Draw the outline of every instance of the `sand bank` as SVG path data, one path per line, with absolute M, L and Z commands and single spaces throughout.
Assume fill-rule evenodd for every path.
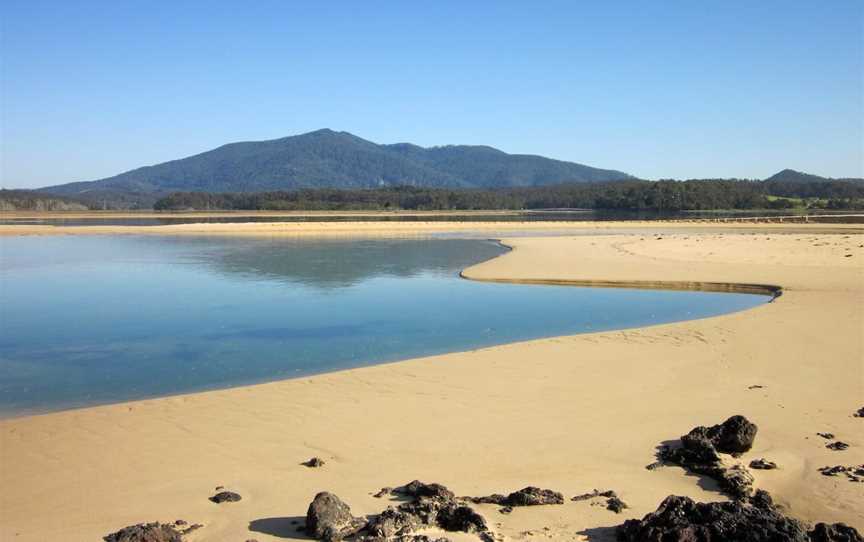
M 264 222 L 199 223 L 144 226 L 120 225 L 66 226 L 23 224 L 19 225 L 0 225 L 0 236 L 37 235 L 158 235 L 285 236 L 423 236 L 432 234 L 467 233 L 501 236 L 517 233 L 521 235 L 534 232 L 540 234 L 554 233 L 561 234 L 584 232 L 606 233 L 668 231 L 686 231 L 699 232 L 724 230 L 729 232 L 742 231 L 815 232 L 829 233 L 864 232 L 864 224 L 831 224 L 819 223 L 799 224 L 730 222 L 722 224 L 696 221 L 536 221 L 471 221 L 467 222 L 447 221 L 384 222 L 380 221 L 351 221 L 347 222 Z
M 189 540 L 279 540 L 301 538 L 290 525 L 319 489 L 336 492 L 359 514 L 379 512 L 385 504 L 370 493 L 417 478 L 444 483 L 463 496 L 512 491 L 529 484 L 556 489 L 569 497 L 595 488 L 616 490 L 631 508 L 619 515 L 585 502 L 517 510 L 505 517 L 488 504 L 479 507 L 498 532 L 509 539 L 606 540 L 611 526 L 653 510 L 670 492 L 703 500 L 723 500 L 711 482 L 671 467 L 648 471 L 656 446 L 698 425 L 719 423 L 731 414 L 744 414 L 760 426 L 755 446 L 743 459 L 764 457 L 780 464 L 778 471 L 754 471 L 757 486 L 769 490 L 791 515 L 810 521 L 843 521 L 864 530 L 864 485 L 818 474 L 818 466 L 864 463 L 864 419 L 851 417 L 864 403 L 864 239 L 860 233 L 779 235 L 769 226 L 761 235 L 721 234 L 706 225 L 703 232 L 505 239 L 516 250 L 464 272 L 472 279 L 616 281 L 662 281 L 782 285 L 783 296 L 756 309 L 714 318 L 639 329 L 546 339 L 241 388 L 77 410 L 0 422 L 0 540 L 92 540 L 132 522 L 181 519 L 206 525 Z M 243 495 L 242 502 L 216 505 L 206 500 L 220 484 Z M 829 451 L 816 432 L 830 432 L 851 445 L 847 451 Z M 313 455 L 328 462 L 318 470 L 298 465 Z

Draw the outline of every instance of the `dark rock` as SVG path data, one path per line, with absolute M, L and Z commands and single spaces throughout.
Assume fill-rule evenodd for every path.
M 437 525 L 447 531 L 458 531 L 472 533 L 488 532 L 488 527 L 485 520 L 482 516 L 467 505 L 448 505 L 440 509 L 436 518 Z
M 353 516 L 350 511 L 350 507 L 333 494 L 328 492 L 320 492 L 315 497 L 308 509 L 306 519 L 306 530 L 307 534 L 318 540 L 329 542 L 339 541 L 358 532 L 366 524 L 365 520 Z
M 509 506 L 504 506 L 499 509 L 499 513 L 504 514 L 508 514 L 512 513 L 513 509 L 513 507 Z
M 826 439 L 830 440 L 835 438 L 835 435 L 832 433 L 822 432 L 818 432 L 817 435 L 825 439 Z
M 529 506 L 558 504 L 563 504 L 564 500 L 563 495 L 556 491 L 529 486 L 508 495 L 507 500 L 505 504 L 511 506 Z
M 377 498 L 381 498 L 388 495 L 391 495 L 393 491 L 393 488 L 389 487 L 385 487 L 383 488 L 373 495 L 373 497 Z
M 692 472 L 710 477 L 716 480 L 724 492 L 737 499 L 747 498 L 751 493 L 753 478 L 745 468 L 738 465 L 727 467 L 723 465 L 719 452 L 737 454 L 749 450 L 753 443 L 758 427 L 742 416 L 733 416 L 721 424 L 710 427 L 697 427 L 681 437 L 681 446 L 677 448 L 662 446 L 657 454 L 659 459 L 678 464 Z
M 236 502 L 241 500 L 242 498 L 240 495 L 234 492 L 227 491 L 223 491 L 216 494 L 208 499 L 215 503 L 232 502 Z
M 582 501 L 587 500 L 598 497 L 613 498 L 617 497 L 616 493 L 612 490 L 602 491 L 602 492 L 597 489 L 595 489 L 591 492 L 575 496 L 571 498 L 571 501 Z
M 762 389 L 766 386 L 760 385 L 752 385 L 747 387 L 748 390 L 758 389 Z
M 607 499 L 606 506 L 607 509 L 616 513 L 619 513 L 629 507 L 619 498 L 614 496 Z
M 415 480 L 405 485 L 390 490 L 383 488 L 378 495 L 392 494 L 411 497 L 411 501 L 400 504 L 396 507 L 391 507 L 368 521 L 363 537 L 357 539 L 363 542 L 395 542 L 404 540 L 410 542 L 426 540 L 412 533 L 417 530 L 431 527 L 453 532 L 459 531 L 476 534 L 481 540 L 493 542 L 494 538 L 484 517 L 455 497 L 454 493 L 441 484 L 419 482 Z
M 719 453 L 739 454 L 750 450 L 754 442 L 758 427 L 743 416 L 737 415 L 729 418 L 721 424 L 710 427 L 696 427 L 686 436 L 692 438 L 703 438 L 708 440 Z
M 600 491 L 596 488 L 591 492 L 575 496 L 571 498 L 571 501 L 583 501 L 598 498 L 606 498 L 606 508 L 616 513 L 618 513 L 629 507 L 617 495 L 613 490 Z
M 488 503 L 511 507 L 524 506 L 531 506 L 555 504 L 563 504 L 564 500 L 563 495 L 557 491 L 530 486 L 513 492 L 506 496 L 499 494 L 495 494 L 479 497 L 470 497 L 469 500 L 475 503 Z
M 114 533 L 105 536 L 103 540 L 107 542 L 182 542 L 181 535 L 171 525 L 154 522 L 153 523 L 141 524 L 126 527 Z
M 798 521 L 784 516 L 776 509 L 767 493 L 759 490 L 754 498 L 747 501 L 697 503 L 686 497 L 671 495 L 664 500 L 658 509 L 639 520 L 628 520 L 617 529 L 617 539 L 621 542 L 720 542 L 724 541 L 749 542 L 808 542 L 808 534 Z
M 454 493 L 441 484 L 434 483 L 428 484 L 415 480 L 405 485 L 392 489 L 390 493 L 416 498 L 425 497 L 447 499 L 451 499 L 455 498 Z
M 811 542 L 864 542 L 864 538 L 860 535 L 856 529 L 841 523 L 828 524 L 819 522 L 809 534 Z
M 817 471 L 826 476 L 836 476 L 842 474 L 846 476 L 851 481 L 856 482 L 860 482 L 864 481 L 864 464 L 857 466 L 841 466 L 843 465 L 821 467 Z
M 318 457 L 312 457 L 312 458 L 302 463 L 304 466 L 312 468 L 317 468 L 321 467 L 325 465 L 325 461 Z
M 476 504 L 495 504 L 503 506 L 507 505 L 508 496 L 500 494 L 493 494 L 486 496 L 474 497 L 470 497 L 467 499 Z
M 377 516 L 371 519 L 368 524 L 366 530 L 369 535 L 376 537 L 390 538 L 395 536 L 408 534 L 420 528 L 423 524 L 417 516 L 406 511 L 390 507 Z
M 749 464 L 750 468 L 761 470 L 770 470 L 777 469 L 777 464 L 771 461 L 762 458 L 752 460 Z
M 849 444 L 846 443 L 841 441 L 835 441 L 837 442 L 830 443 L 826 445 L 826 448 L 836 451 L 841 451 L 846 449 L 849 448 Z
M 864 418 L 864 407 L 862 407 L 853 413 L 853 417 Z

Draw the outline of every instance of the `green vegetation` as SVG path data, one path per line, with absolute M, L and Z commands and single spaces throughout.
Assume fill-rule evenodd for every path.
M 16 190 L 0 189 L 0 211 L 14 211 L 18 210 L 37 211 L 73 211 L 88 210 L 89 206 L 82 202 L 70 198 L 27 190 Z
M 850 181 L 806 182 L 726 180 L 695 180 L 681 181 L 666 180 L 662 181 L 628 181 L 597 183 L 578 183 L 549 186 L 489 189 L 452 189 L 405 187 L 349 190 L 319 189 L 249 193 L 224 193 L 178 192 L 159 199 L 153 207 L 158 210 L 482 210 L 506 210 L 572 208 L 613 210 L 670 212 L 696 210 L 804 209 L 864 209 L 864 184 Z

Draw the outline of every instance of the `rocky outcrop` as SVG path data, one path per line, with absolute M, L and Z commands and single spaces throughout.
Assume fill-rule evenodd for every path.
M 761 542 L 785 541 L 792 542 L 809 542 L 809 536 L 803 525 L 796 520 L 786 517 L 777 510 L 768 494 L 760 490 L 753 498 L 745 501 L 698 503 L 687 497 L 671 495 L 664 500 L 656 511 L 645 516 L 640 520 L 628 520 L 616 530 L 619 542 L 712 542 L 716 541 Z
M 415 480 L 403 486 L 400 486 L 390 490 L 391 494 L 399 495 L 414 498 L 420 498 L 425 497 L 451 500 L 455 498 L 454 493 L 441 484 L 433 483 L 428 484 Z
M 552 490 L 529 486 L 504 496 L 500 494 L 495 494 L 479 497 L 469 497 L 468 500 L 475 503 L 487 503 L 510 507 L 547 505 L 558 504 L 563 504 L 564 499 L 561 493 Z
M 208 499 L 217 504 L 227 502 L 239 502 L 242 498 L 239 494 L 229 491 L 221 491 Z
M 107 535 L 102 539 L 106 542 L 182 542 L 181 533 L 175 529 L 173 525 L 154 522 L 153 523 L 139 524 L 126 527 L 114 533 Z
M 681 447 L 662 447 L 657 456 L 663 461 L 677 464 L 695 473 L 704 475 L 717 480 L 721 490 L 736 499 L 748 498 L 752 491 L 753 477 L 743 465 L 726 466 L 719 453 L 738 455 L 748 450 L 752 447 L 758 427 L 742 416 L 732 416 L 721 424 L 710 427 L 699 426 L 681 437 Z
M 365 526 L 365 520 L 353 516 L 350 511 L 350 507 L 333 494 L 328 492 L 320 492 L 314 498 L 308 509 L 306 519 L 306 534 L 318 540 L 322 540 L 326 542 L 336 542 L 355 534 Z
M 820 467 L 818 471 L 825 476 L 832 476 L 845 475 L 849 481 L 856 482 L 864 482 L 864 464 L 860 465 L 845 466 L 841 465 Z
M 721 424 L 708 427 L 699 426 L 693 429 L 686 435 L 682 437 L 682 442 L 686 439 L 703 439 L 709 441 L 718 452 L 732 454 L 739 454 L 750 450 L 754 442 L 758 427 L 743 416 L 737 415 L 729 418 Z
M 761 470 L 773 470 L 778 468 L 776 462 L 769 461 L 763 458 L 761 458 L 752 460 L 749 464 L 749 467 L 754 469 Z
M 616 493 L 612 490 L 600 491 L 595 489 L 591 492 L 575 496 L 570 499 L 573 501 L 583 501 L 598 498 L 606 498 L 606 508 L 612 512 L 619 513 L 628 507 L 624 501 L 620 499 Z
M 369 521 L 366 530 L 369 535 L 375 537 L 383 537 L 404 536 L 420 528 L 437 527 L 446 531 L 488 534 L 489 528 L 484 518 L 478 513 L 455 497 L 454 493 L 443 485 L 434 483 L 428 484 L 415 480 L 409 483 L 390 490 L 391 494 L 409 497 L 413 499 L 396 507 L 391 507 Z
M 380 497 L 387 494 L 409 497 L 410 501 L 389 507 L 381 513 L 367 520 L 353 517 L 347 505 L 330 493 L 318 493 L 310 506 L 307 515 L 306 534 L 319 540 L 334 541 L 358 535 L 351 539 L 361 542 L 447 542 L 444 538 L 433 539 L 416 531 L 432 528 L 453 532 L 475 533 L 481 540 L 492 542 L 494 538 L 485 519 L 462 500 L 455 497 L 454 493 L 441 484 L 425 483 L 415 480 L 407 484 L 392 489 L 384 487 L 376 496 Z
M 841 523 L 828 524 L 824 523 L 818 523 L 813 530 L 809 532 L 810 542 L 864 542 L 864 538 L 854 528 Z

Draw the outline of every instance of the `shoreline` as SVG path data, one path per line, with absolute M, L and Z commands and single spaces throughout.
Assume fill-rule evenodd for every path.
M 784 289 L 779 285 L 711 282 L 639 281 L 628 280 L 614 281 L 564 279 L 565 280 L 542 279 L 473 278 L 468 269 L 486 264 L 516 249 L 498 239 L 494 239 L 498 244 L 508 251 L 462 270 L 458 274 L 459 280 L 504 284 L 523 284 L 583 287 L 684 291 L 751 294 L 771 297 L 769 304 L 782 295 Z M 273 380 L 265 380 L 211 388 L 207 387 L 191 391 L 104 403 L 68 407 L 57 410 L 16 413 L 6 415 L 0 412 L 0 422 L 15 420 L 39 416 L 47 416 L 74 411 L 138 403 L 163 399 L 180 398 L 199 394 L 244 388 L 315 377 L 321 375 L 344 372 L 382 365 L 396 364 L 434 356 L 411 357 L 321 372 L 317 372 Z M 474 351 L 555 338 L 599 333 L 592 331 L 558 336 L 521 340 L 467 350 L 456 350 L 439 355 L 451 355 Z M 733 312 L 714 316 L 687 319 L 674 322 L 608 330 L 604 333 L 623 332 L 720 317 Z M 757 309 L 758 305 L 745 310 Z
M 645 232 L 658 231 L 692 231 L 706 232 L 722 230 L 731 231 L 771 231 L 799 233 L 810 232 L 829 233 L 864 232 L 864 224 L 804 223 L 786 224 L 782 223 L 708 222 L 695 220 L 681 221 L 633 221 L 518 221 L 414 222 L 365 222 L 361 221 L 329 222 L 256 222 L 202 223 L 138 226 L 108 226 L 0 225 L 0 237 L 54 235 L 191 235 L 292 237 L 315 236 L 399 236 L 456 233 L 480 233 L 505 237 L 509 234 L 543 233 L 564 234 L 578 232 L 617 233 L 635 231 Z
M 541 339 L 257 385 L 0 420 L 0 451 L 19 468 L 0 471 L 0 482 L 21 491 L 3 496 L 0 534 L 38 541 L 63 533 L 68 540 L 89 540 L 131 523 L 184 518 L 206 525 L 189 540 L 280 539 L 247 528 L 256 518 L 301 515 L 316 490 L 333 490 L 359 513 L 378 511 L 383 504 L 368 493 L 417 478 L 443 483 L 463 494 L 486 494 L 531 484 L 576 493 L 595 487 L 613 487 L 632 507 L 621 516 L 574 503 L 522 511 L 500 519 L 494 509 L 481 508 L 485 516 L 501 521 L 500 533 L 518 540 L 524 530 L 549 526 L 556 539 L 581 540 L 571 533 L 613 525 L 653 510 L 666 493 L 685 494 L 704 501 L 724 498 L 678 468 L 645 471 L 655 446 L 698 425 L 718 423 L 732 414 L 744 413 L 761 427 L 755 448 L 746 458 L 763 455 L 782 464 L 779 471 L 754 473 L 758 487 L 766 488 L 797 517 L 812 521 L 842 521 L 863 528 L 859 485 L 824 477 L 814 470 L 823 464 L 862 463 L 860 421 L 849 416 L 861 396 L 862 337 L 856 332 L 864 322 L 861 235 L 835 236 L 821 234 L 775 235 L 772 227 L 761 236 L 725 234 L 709 227 L 699 234 L 676 233 L 661 240 L 640 238 L 639 234 L 504 239 L 514 250 L 462 271 L 466 279 L 502 281 L 619 281 L 692 284 L 735 283 L 784 285 L 781 299 L 740 313 L 642 328 Z M 231 508 L 219 508 L 205 500 L 214 485 L 231 485 L 248 499 Z M 813 432 L 830 429 L 853 446 L 844 452 L 826 451 Z M 315 454 L 329 461 L 318 473 L 295 465 Z M 526 359 L 542 365 L 544 371 L 525 371 Z M 99 519 L 85 513 L 94 506 L 104 512 Z M 757 392 L 746 387 L 757 382 L 766 386 Z

